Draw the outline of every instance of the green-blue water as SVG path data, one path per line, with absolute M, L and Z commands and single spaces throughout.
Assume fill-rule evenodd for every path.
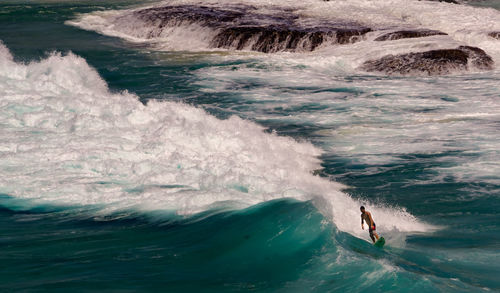
M 500 137 L 500 71 L 493 71 L 431 78 L 370 76 L 343 68 L 341 62 L 322 64 L 308 54 L 272 55 L 222 51 L 158 50 L 143 43 L 134 43 L 67 24 L 82 14 L 146 4 L 133 1 L 107 1 L 96 4 L 90 1 L 5 1 L 0 4 L 0 132 L 0 262 L 0 290 L 4 292 L 64 292 L 73 291 L 150 292 L 344 292 L 476 292 L 500 290 L 499 273 L 500 226 L 498 222 L 500 179 L 498 173 Z M 359 203 L 367 205 L 387 243 L 383 249 L 373 247 L 359 223 Z M 164 106 L 153 101 L 176 102 Z

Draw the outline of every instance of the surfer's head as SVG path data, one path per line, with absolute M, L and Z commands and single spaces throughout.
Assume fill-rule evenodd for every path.
M 363 214 L 365 212 L 365 208 L 366 207 L 362 206 L 361 205 L 360 210 Z

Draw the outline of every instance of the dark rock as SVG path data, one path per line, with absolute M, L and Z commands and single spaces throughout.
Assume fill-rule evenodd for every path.
M 370 72 L 378 71 L 391 75 L 397 74 L 404 75 L 440 75 L 447 74 L 458 71 L 464 71 L 468 70 L 470 66 L 482 70 L 490 70 L 494 67 L 492 58 L 479 48 L 466 46 L 461 46 L 455 49 L 445 49 L 414 53 L 410 53 L 398 55 L 389 55 L 377 60 L 372 60 L 364 62 L 360 69 Z
M 216 27 L 224 23 L 229 23 L 244 16 L 246 11 L 240 9 L 226 10 L 204 6 L 184 5 L 179 6 L 175 6 L 157 7 L 139 10 L 132 13 L 133 16 L 147 24 L 160 28 L 167 27 L 174 27 L 182 25 L 197 23 L 211 27 Z
M 139 10 L 123 17 L 120 22 L 127 22 L 125 18 L 139 19 L 148 29 L 142 38 L 152 38 L 159 37 L 166 28 L 176 27 L 184 25 L 196 24 L 210 28 L 217 32 L 209 45 L 214 48 L 221 48 L 239 50 L 247 49 L 267 53 L 286 51 L 312 51 L 324 44 L 344 44 L 358 42 L 371 29 L 352 23 L 334 23 L 324 20 L 309 19 L 305 22 L 299 20 L 298 14 L 292 10 L 280 10 L 275 13 L 269 14 L 258 13 L 255 7 L 243 5 L 226 6 L 223 8 L 189 5 L 158 7 Z
M 291 27 L 284 27 L 270 26 L 268 27 L 234 27 L 225 29 L 218 33 L 211 43 L 211 47 L 241 50 L 246 48 L 255 51 L 270 53 L 282 51 L 313 51 L 321 45 L 326 43 L 333 44 L 342 44 L 353 43 L 359 40 L 361 36 L 371 30 L 366 28 L 362 29 L 336 29 L 314 30 L 302 29 Z
M 467 46 L 461 46 L 457 48 L 462 51 L 467 53 L 468 55 L 469 64 L 470 64 L 477 69 L 484 70 L 489 70 L 493 69 L 494 62 L 492 58 L 483 50 L 479 48 L 475 47 Z
M 490 32 L 488 35 L 491 37 L 496 38 L 494 39 L 499 39 L 500 41 L 500 32 Z
M 458 4 L 460 3 L 455 0 L 428 0 L 426 1 L 440 2 L 444 2 L 449 3 Z
M 434 30 L 400 30 L 402 31 L 397 31 L 385 34 L 376 38 L 375 41 L 380 41 L 395 40 L 407 38 L 417 38 L 430 36 L 437 35 L 448 35 L 445 33 L 440 31 Z

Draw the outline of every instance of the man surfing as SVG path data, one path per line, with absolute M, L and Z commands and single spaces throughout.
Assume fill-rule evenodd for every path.
M 378 241 L 379 237 L 376 231 L 376 226 L 374 221 L 370 212 L 366 211 L 364 206 L 360 206 L 361 216 L 361 226 L 364 231 L 364 222 L 365 220 L 369 228 L 369 234 L 374 244 L 376 242 L 375 237 Z

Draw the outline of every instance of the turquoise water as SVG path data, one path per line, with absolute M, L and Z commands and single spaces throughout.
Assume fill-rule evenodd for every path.
M 107 1 L 96 4 L 89 1 L 9 1 L 0 3 L 0 223 L 0 289 L 7 292 L 100 291 L 230 292 L 237 291 L 282 292 L 390 291 L 395 292 L 478 292 L 499 290 L 499 249 L 500 135 L 500 71 L 476 72 L 439 77 L 390 77 L 371 75 L 355 70 L 358 54 L 342 52 L 264 54 L 243 52 L 162 48 L 107 35 L 98 29 L 84 31 L 81 19 L 99 11 L 118 11 L 147 4 L 134 1 Z M 359 224 L 359 204 L 367 206 L 386 241 L 384 249 L 374 248 Z M 453 38 L 480 43 L 498 64 L 494 40 L 475 39 L 476 30 L 465 36 L 459 28 Z M 498 17 L 494 9 L 471 8 L 472 18 L 487 21 Z M 442 15 L 441 29 L 455 25 L 456 6 L 439 3 L 451 11 Z M 428 4 L 415 1 L 425 11 Z M 480 20 L 472 27 L 482 30 Z M 378 19 L 369 13 L 365 19 Z

